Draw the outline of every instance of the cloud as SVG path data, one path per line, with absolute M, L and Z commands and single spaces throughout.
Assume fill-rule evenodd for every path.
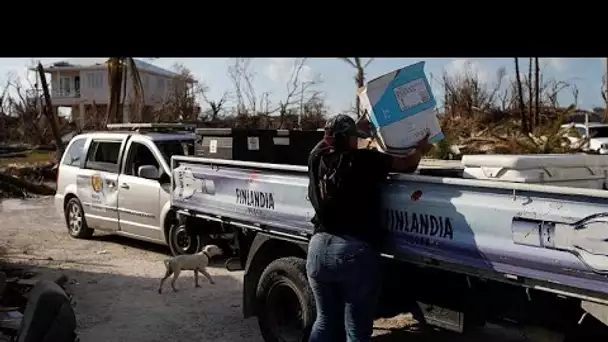
M 283 84 L 288 83 L 299 62 L 299 59 L 293 58 L 270 58 L 265 70 L 265 75 L 272 81 L 279 84 Z M 314 76 L 312 68 L 307 65 L 303 65 L 299 75 L 299 80 L 303 82 L 308 82 L 312 80 Z
M 562 71 L 566 68 L 567 62 L 567 60 L 563 58 L 543 58 L 543 61 L 552 68 L 558 71 Z
M 446 65 L 445 69 L 448 74 L 453 76 L 460 75 L 477 75 L 478 79 L 483 83 L 487 83 L 490 79 L 488 70 L 479 62 L 474 60 L 468 59 L 455 59 Z

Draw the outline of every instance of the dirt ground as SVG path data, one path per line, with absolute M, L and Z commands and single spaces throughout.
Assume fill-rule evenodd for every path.
M 217 280 L 215 285 L 209 284 L 204 278 L 200 277 L 202 288 L 194 288 L 193 275 L 189 272 L 182 275 L 177 282 L 178 292 L 174 293 L 169 289 L 168 282 L 162 296 L 156 292 L 160 278 L 164 272 L 163 260 L 169 256 L 168 248 L 115 236 L 96 234 L 91 240 L 85 241 L 71 238 L 66 231 L 64 223 L 54 211 L 51 197 L 25 200 L 0 200 L 0 240 L 7 249 L 7 257 L 10 261 L 35 266 L 42 275 L 57 276 L 62 272 L 69 277 L 69 291 L 74 297 L 80 335 L 83 342 L 96 342 L 127 341 L 131 342 L 174 341 L 262 341 L 256 319 L 243 319 L 241 309 L 242 287 L 242 272 L 228 272 L 219 265 L 209 268 L 209 273 Z M 462 336 L 449 333 L 430 332 L 420 333 L 407 327 L 412 323 L 406 314 L 392 319 L 376 321 L 374 342 L 409 341 L 427 341 L 431 342 L 450 341 L 488 341 L 507 342 L 526 341 L 539 342 L 558 341 L 545 335 L 540 338 L 531 336 L 534 332 L 490 326 L 472 336 Z

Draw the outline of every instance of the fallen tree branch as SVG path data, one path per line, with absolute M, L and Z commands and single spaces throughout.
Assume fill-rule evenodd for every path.
M 0 172 L 0 182 L 6 183 L 17 188 L 22 189 L 27 192 L 38 195 L 54 195 L 57 191 L 51 187 L 44 184 L 35 184 L 12 176 L 3 172 Z
M 0 158 L 23 158 L 27 156 L 32 151 L 24 151 L 20 152 L 13 152 L 4 154 L 0 154 Z
M 13 197 L 28 198 L 27 193 L 26 193 L 21 189 L 12 184 L 5 182 L 0 181 L 0 194 L 1 196 L 3 192 L 8 194 Z

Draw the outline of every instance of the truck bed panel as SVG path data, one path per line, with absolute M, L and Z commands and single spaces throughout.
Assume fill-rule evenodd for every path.
M 475 274 L 511 281 L 521 277 L 528 278 L 548 289 L 568 289 L 569 293 L 591 296 L 603 301 L 608 300 L 608 221 L 600 214 L 608 212 L 608 196 L 598 190 L 574 189 L 561 190 L 557 187 L 515 184 L 511 185 L 472 180 L 439 180 L 435 177 L 397 175 L 391 178 L 383 186 L 383 217 L 379 218 L 379 226 L 369 228 L 388 230 L 390 237 L 384 249 L 385 253 L 400 258 L 426 259 L 452 267 L 473 270 Z M 177 209 L 218 216 L 279 230 L 298 236 L 310 235 L 312 231 L 310 220 L 314 212 L 307 198 L 308 178 L 303 167 L 266 167 L 262 164 L 231 162 L 220 162 L 200 158 L 174 157 L 172 204 Z

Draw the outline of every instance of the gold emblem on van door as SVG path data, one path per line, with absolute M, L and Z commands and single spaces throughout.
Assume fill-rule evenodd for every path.
M 98 193 L 101 192 L 103 185 L 102 179 L 101 179 L 100 175 L 93 175 L 91 178 L 91 185 L 94 191 Z

